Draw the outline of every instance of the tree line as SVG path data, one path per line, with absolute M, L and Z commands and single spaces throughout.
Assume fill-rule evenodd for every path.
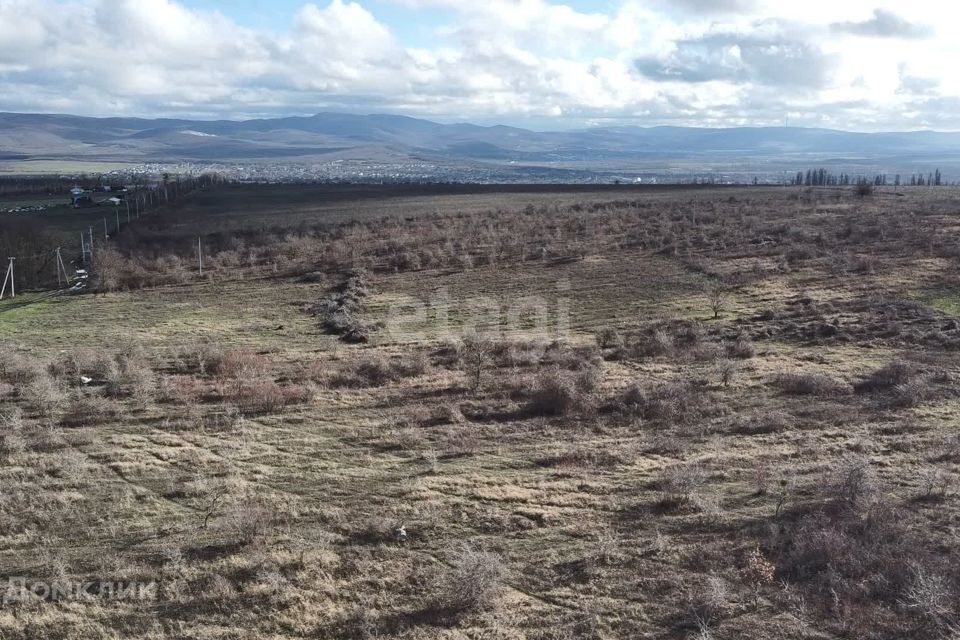
M 891 181 L 887 174 L 878 174 L 872 178 L 861 176 L 852 176 L 846 173 L 835 174 L 823 168 L 810 169 L 805 172 L 799 170 L 791 183 L 796 186 L 844 186 L 855 185 L 892 186 L 896 187 L 905 186 L 940 186 L 944 184 L 941 171 L 938 169 L 925 175 L 922 173 L 910 175 L 909 181 L 903 179 L 900 174 L 896 174 Z

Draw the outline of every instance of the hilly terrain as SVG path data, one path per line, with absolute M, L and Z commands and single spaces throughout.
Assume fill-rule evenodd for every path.
M 425 161 L 450 166 L 505 165 L 549 166 L 601 170 L 621 170 L 675 164 L 775 171 L 807 168 L 814 162 L 852 171 L 902 173 L 939 166 L 952 178 L 952 166 L 960 167 L 960 133 L 916 132 L 888 133 L 856 133 L 833 130 L 777 127 L 765 128 L 600 127 L 564 132 L 539 132 L 515 127 L 444 124 L 404 116 L 321 113 L 313 116 L 237 121 L 200 121 L 175 119 L 89 118 L 66 115 L 0 113 L 0 161 L 52 160 L 141 163 L 280 162 L 304 163 L 349 160 L 395 163 Z

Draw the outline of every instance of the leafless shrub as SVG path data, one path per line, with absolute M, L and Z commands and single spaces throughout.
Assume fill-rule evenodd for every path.
M 861 508 L 870 502 L 879 492 L 879 485 L 877 477 L 868 460 L 860 456 L 849 456 L 836 463 L 830 471 L 827 486 L 830 497 L 838 500 L 852 508 Z
M 407 355 L 392 363 L 391 367 L 397 376 L 406 378 L 417 377 L 426 374 L 430 369 L 430 361 L 424 353 L 418 351 L 411 354 Z
M 598 348 L 592 345 L 587 347 L 572 347 L 563 341 L 553 341 L 543 349 L 542 356 L 537 362 L 541 364 L 571 371 L 584 371 L 598 369 L 602 364 L 603 360 Z
M 227 433 L 243 435 L 247 426 L 247 419 L 242 408 L 231 404 L 225 404 L 220 411 L 203 412 L 194 417 L 187 418 L 191 427 L 200 426 L 204 431 L 220 433 Z M 249 412 L 265 412 L 254 406 L 245 410 Z
M 228 401 L 247 412 L 266 413 L 275 412 L 285 407 L 298 404 L 304 404 L 310 402 L 313 397 L 313 389 L 306 385 L 297 385 L 293 384 L 281 385 L 272 380 L 263 378 L 241 382 L 228 397 Z
M 211 373 L 216 363 L 222 360 L 224 349 L 220 344 L 209 342 L 196 342 L 179 347 L 174 354 L 173 360 L 175 368 L 182 373 L 194 373 L 205 376 Z
M 465 337 L 459 351 L 465 368 L 470 379 L 472 388 L 476 391 L 480 387 L 484 371 L 489 367 L 495 345 L 494 341 L 490 337 L 474 332 Z
M 39 359 L 16 349 L 6 347 L 0 353 L 0 379 L 10 384 L 18 386 L 26 385 L 45 374 L 44 365 Z
M 334 374 L 330 377 L 329 381 L 332 386 L 357 388 L 380 387 L 399 379 L 409 377 L 416 377 L 427 373 L 430 368 L 429 359 L 423 354 L 418 352 L 406 357 L 389 359 L 378 353 L 373 353 L 365 356 L 356 361 L 343 366 Z
M 923 377 L 913 379 L 909 381 L 895 386 L 891 397 L 889 401 L 890 406 L 897 408 L 912 408 L 920 405 L 931 395 L 930 383 L 929 379 Z
M 803 374 L 787 373 L 776 376 L 772 384 L 788 395 L 809 395 L 825 397 L 843 395 L 849 391 L 849 385 L 822 374 Z
M 868 255 L 863 255 L 861 256 L 857 256 L 852 262 L 852 270 L 857 273 L 870 275 L 875 273 L 879 265 L 879 261 L 876 257 Z
M 597 346 L 602 349 L 618 349 L 624 347 L 624 338 L 617 329 L 611 327 L 607 327 L 596 331 L 595 336 Z
M 157 378 L 150 366 L 142 365 L 130 366 L 124 368 L 122 382 L 129 390 L 130 395 L 140 407 L 146 406 L 149 402 L 155 398 L 157 391 Z
M 21 389 L 21 395 L 38 415 L 42 417 L 50 417 L 60 409 L 67 400 L 67 395 L 60 383 L 45 373 L 27 382 Z
M 439 579 L 437 586 L 437 601 L 441 607 L 458 612 L 475 612 L 492 609 L 497 605 L 504 570 L 501 559 L 498 555 L 465 546 L 454 552 L 449 568 Z
M 5 459 L 18 454 L 24 451 L 26 447 L 26 442 L 23 436 L 23 417 L 22 412 L 17 406 L 9 411 L 0 414 L 0 458 Z
M 459 408 L 456 404 L 449 404 L 431 408 L 428 425 L 462 425 L 466 420 Z
M 222 379 L 239 380 L 245 380 L 262 375 L 268 368 L 265 358 L 247 349 L 232 349 L 224 351 L 211 351 L 206 356 L 205 368 L 207 372 Z
M 657 357 L 671 354 L 675 347 L 673 336 L 665 330 L 659 328 L 649 336 L 640 339 L 631 346 L 632 351 L 638 355 L 644 357 Z
M 748 338 L 740 337 L 731 344 L 727 345 L 727 355 L 732 358 L 741 359 L 752 359 L 756 354 L 756 348 Z
M 705 330 L 703 325 L 698 321 L 673 321 L 672 328 L 673 343 L 677 348 L 686 350 L 695 348 L 702 343 L 705 337 Z
M 712 629 L 710 620 L 700 617 L 696 614 L 694 614 L 694 622 L 696 630 L 690 637 L 691 640 L 714 640 L 715 636 Z
M 234 502 L 228 506 L 223 516 L 222 524 L 227 532 L 235 537 L 242 543 L 246 545 L 252 545 L 263 541 L 280 521 L 280 517 L 275 508 L 264 499 L 252 496 L 246 496 Z
M 690 444 L 688 438 L 682 438 L 676 434 L 657 429 L 651 432 L 645 432 L 643 441 L 639 451 L 649 455 L 654 455 L 675 457 L 679 457 L 686 453 Z
M 558 369 L 554 369 L 538 375 L 533 393 L 527 406 L 528 412 L 533 415 L 566 415 L 591 413 L 595 407 L 595 396 L 599 375 L 595 368 L 578 373 L 564 372 Z
M 703 467 L 697 463 L 677 464 L 667 467 L 662 471 L 659 483 L 662 493 L 660 504 L 665 507 L 674 507 L 684 504 L 688 504 L 693 502 L 706 481 L 706 473 Z
M 534 341 L 516 340 L 503 340 L 493 343 L 492 356 L 499 366 L 520 367 L 531 367 L 539 365 L 546 354 L 547 348 L 543 344 Z
M 748 435 L 754 435 L 783 432 L 791 428 L 795 422 L 793 416 L 786 412 L 775 410 L 768 411 L 757 411 L 736 417 L 732 423 L 732 432 Z
M 309 381 L 323 388 L 331 385 L 335 374 L 335 372 L 327 361 L 319 359 L 311 359 L 297 363 L 297 379 Z
M 158 378 L 157 390 L 159 401 L 168 402 L 184 405 L 191 405 L 200 401 L 206 391 L 204 380 L 191 376 L 174 374 L 176 375 L 165 375 Z
M 710 631 L 710 625 L 715 621 L 725 616 L 729 610 L 732 597 L 730 586 L 725 579 L 717 575 L 709 575 L 703 584 L 699 585 L 687 595 L 687 608 L 692 612 L 699 631 L 693 638 L 712 638 Z
M 830 610 L 855 606 L 874 606 L 881 603 L 895 604 L 911 580 L 911 561 L 922 557 L 922 547 L 903 525 L 903 514 L 887 504 L 878 501 L 863 512 L 820 512 L 804 517 L 786 532 L 778 563 L 782 576 L 810 588 L 810 596 L 818 598 Z
M 334 383 L 339 386 L 360 387 L 380 387 L 392 381 L 395 375 L 395 371 L 386 358 L 379 354 L 373 354 L 363 358 L 348 368 L 343 369 L 335 376 Z
M 856 392 L 871 392 L 888 390 L 900 385 L 907 383 L 912 379 L 916 372 L 916 367 L 908 363 L 898 360 L 894 360 L 883 367 L 873 372 L 865 379 L 855 385 Z
M 110 397 L 115 399 L 130 397 L 136 400 L 139 405 L 144 406 L 156 396 L 157 388 L 156 376 L 150 366 L 143 360 L 118 356 L 114 361 L 104 360 L 99 363 L 98 367 L 106 383 L 104 392 Z
M 716 364 L 715 369 L 717 376 L 724 387 L 728 387 L 733 381 L 739 371 L 739 367 L 735 361 L 725 359 Z
M 205 575 L 196 586 L 197 590 L 196 597 L 205 602 L 206 606 L 218 611 L 226 611 L 233 606 L 234 601 L 238 595 L 238 590 L 231 580 L 226 576 L 219 573 Z
M 903 594 L 902 603 L 908 610 L 922 618 L 926 622 L 939 627 L 950 619 L 954 612 L 954 593 L 950 583 L 944 576 L 920 565 L 916 564 L 912 568 L 912 577 Z
M 945 499 L 956 482 L 956 477 L 952 474 L 940 468 L 926 468 L 921 470 L 918 476 L 920 483 L 920 499 L 931 501 L 941 501 Z
M 691 360 L 699 362 L 710 362 L 718 360 L 724 356 L 724 351 L 719 344 L 711 342 L 703 342 L 692 347 L 685 351 L 685 355 Z
M 657 422 L 665 426 L 672 425 L 682 425 L 706 415 L 712 410 L 713 398 L 701 385 L 677 382 L 654 385 L 635 384 L 628 389 L 619 400 L 620 410 L 624 413 L 637 416 L 645 420 Z
M 60 420 L 61 425 L 71 427 L 95 426 L 115 417 L 118 413 L 117 407 L 109 400 L 100 396 L 94 396 L 80 395 L 72 400 Z
M 52 376 L 59 378 L 66 378 L 70 385 L 80 385 L 82 375 L 92 377 L 96 372 L 96 368 L 99 356 L 96 352 L 88 349 L 79 349 L 65 354 L 50 364 L 48 368 Z
M 18 431 L 24 428 L 23 411 L 18 407 L 11 407 L 11 408 L 0 413 L 0 430 L 9 431 Z

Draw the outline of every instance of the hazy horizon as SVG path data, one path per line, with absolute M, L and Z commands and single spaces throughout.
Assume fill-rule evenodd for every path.
M 756 129 L 822 130 L 853 134 L 943 133 L 960 133 L 960 129 L 891 129 L 871 131 L 840 127 L 810 126 L 788 124 L 709 126 L 694 123 L 689 125 L 659 124 L 647 125 L 640 123 L 607 123 L 599 122 L 585 126 L 522 126 L 484 119 L 460 120 L 453 118 L 427 117 L 391 112 L 335 111 L 322 111 L 267 117 L 247 117 L 239 116 L 231 118 L 122 115 L 86 115 L 55 111 L 12 111 L 0 110 L 0 115 L 70 117 L 89 118 L 99 120 L 106 120 L 119 118 L 149 121 L 176 120 L 202 123 L 227 122 L 240 123 L 261 120 L 277 120 L 289 118 L 311 118 L 326 115 L 343 115 L 359 117 L 402 117 L 431 122 L 444 125 L 469 125 L 489 128 L 503 126 L 545 133 L 610 128 L 662 129 L 667 128 L 713 130 Z

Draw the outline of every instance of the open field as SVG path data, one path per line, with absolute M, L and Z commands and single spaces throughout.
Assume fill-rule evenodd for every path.
M 853 189 L 491 188 L 226 187 L 199 193 L 126 229 L 95 257 L 96 293 L 70 296 L 30 292 L 0 305 L 0 578 L 22 579 L 40 598 L 9 590 L 0 607 L 0 638 L 399 638 L 607 639 L 620 638 L 953 638 L 960 623 L 960 548 L 957 541 L 960 410 L 960 189 L 884 189 L 859 197 Z M 45 584 L 107 583 L 76 598 L 44 594 Z M 117 597 L 117 586 L 147 585 L 143 598 Z M 194 262 L 198 235 L 206 250 L 203 275 Z
M 73 174 L 96 174 L 128 170 L 136 166 L 136 163 L 122 162 L 94 161 L 49 159 L 34 159 L 30 160 L 0 161 L 0 175 L 50 175 Z

